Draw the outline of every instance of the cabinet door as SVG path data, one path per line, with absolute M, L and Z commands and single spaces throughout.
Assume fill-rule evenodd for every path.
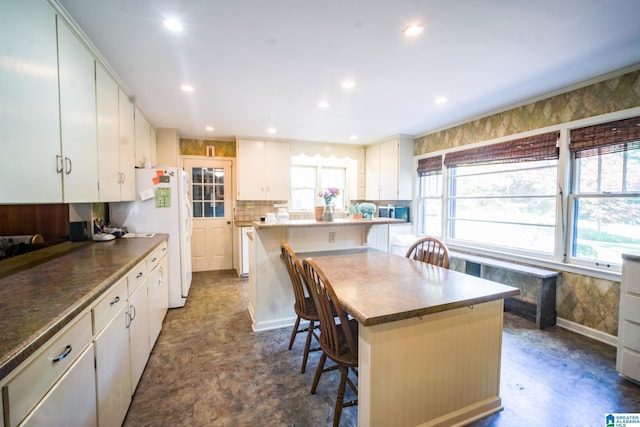
M 131 392 L 134 393 L 146 365 L 150 353 L 149 336 L 149 299 L 148 295 L 147 282 L 145 281 L 137 288 L 133 294 L 129 296 L 129 315 L 130 319 L 129 334 L 130 352 L 131 374 Z
M 380 145 L 376 145 L 366 148 L 366 184 L 365 189 L 366 199 L 373 200 L 379 200 L 380 192 Z
M 98 408 L 98 423 L 100 427 L 118 427 L 122 425 L 131 400 L 130 356 L 127 306 L 125 303 L 103 330 L 97 336 L 94 341 L 96 360 L 96 384 Z
M 25 420 L 22 426 L 29 427 L 67 426 L 72 427 L 89 427 L 97 425 L 95 390 L 94 355 L 93 346 L 89 346 L 79 357 Z
M 0 95 L 0 135 L 4 150 L 0 160 L 0 203 L 59 203 L 63 201 L 61 176 L 57 171 L 57 159 L 60 154 L 58 79 L 55 13 L 45 0 L 37 1 L 13 1 L 3 2 L 0 18 Z
M 398 141 L 394 139 L 380 144 L 379 162 L 379 185 L 380 187 L 379 200 L 398 200 Z
M 151 127 L 147 119 L 137 107 L 135 107 L 134 114 L 135 138 L 135 166 L 140 167 L 144 167 L 146 162 L 151 163 L 152 159 L 151 146 Z
M 131 201 L 136 199 L 135 188 L 135 148 L 134 141 L 135 137 L 134 114 L 134 105 L 123 90 L 119 87 L 119 138 L 120 146 L 119 150 L 120 158 L 121 201 Z
M 94 57 L 62 20 L 58 18 L 58 38 L 60 110 L 63 162 L 64 201 L 70 203 L 98 201 L 98 160 L 96 126 L 95 69 Z
M 150 347 L 153 347 L 161 331 L 164 318 L 168 310 L 169 301 L 168 280 L 167 257 L 165 256 L 158 266 L 152 271 L 148 279 L 149 295 L 149 333 Z
M 265 198 L 268 200 L 289 200 L 291 192 L 291 177 L 290 164 L 291 162 L 290 147 L 289 143 L 270 142 L 267 144 L 266 159 L 266 172 L 265 176 L 266 186 L 266 193 Z
M 121 201 L 120 191 L 121 181 L 119 165 L 120 161 L 119 147 L 118 86 L 116 82 L 100 63 L 96 62 L 96 95 L 97 121 L 99 188 L 99 200 L 103 202 Z
M 238 189 L 237 200 L 265 200 L 266 188 L 265 180 L 266 170 L 266 142 L 262 141 L 251 141 L 239 140 L 237 144 L 238 174 Z

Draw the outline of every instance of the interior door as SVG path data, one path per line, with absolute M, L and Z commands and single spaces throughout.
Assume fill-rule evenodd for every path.
M 194 272 L 216 270 L 232 269 L 232 220 L 233 216 L 231 199 L 232 165 L 231 160 L 219 160 L 208 158 L 200 159 L 184 159 L 184 168 L 190 176 L 193 213 L 193 227 L 191 243 L 192 247 L 192 263 Z

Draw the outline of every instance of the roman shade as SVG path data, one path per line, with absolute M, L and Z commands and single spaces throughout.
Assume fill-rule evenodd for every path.
M 512 163 L 533 161 L 558 159 L 559 153 L 558 145 L 559 131 L 554 131 L 529 137 L 517 139 L 500 143 L 445 154 L 444 163 L 447 167 L 483 164 Z
M 418 166 L 417 171 L 419 176 L 425 176 L 434 173 L 442 171 L 442 155 L 437 156 L 425 158 L 418 160 Z
M 571 130 L 570 135 L 570 151 L 574 153 L 576 158 L 586 157 L 618 152 L 633 150 L 640 148 L 640 117 L 630 118 Z

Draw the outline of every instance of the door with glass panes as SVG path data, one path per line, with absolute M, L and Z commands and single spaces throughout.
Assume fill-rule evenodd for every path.
M 232 161 L 228 160 L 218 160 L 207 158 L 184 159 L 184 168 L 190 176 L 193 213 L 192 256 L 193 272 L 215 270 L 232 269 L 232 222 L 233 216 L 231 198 Z

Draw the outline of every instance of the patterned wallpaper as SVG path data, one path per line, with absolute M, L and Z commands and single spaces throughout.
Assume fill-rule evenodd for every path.
M 611 79 L 542 100 L 447 129 L 422 136 L 415 140 L 414 153 L 418 155 L 533 130 L 567 122 L 640 106 L 640 71 L 635 71 Z M 578 274 L 563 272 L 557 291 L 557 300 L 556 304 L 558 317 L 617 337 L 619 307 L 620 283 Z
M 533 130 L 540 128 L 630 108 L 640 106 L 640 70 L 533 103 L 420 137 L 415 140 L 414 154 L 418 155 L 450 148 L 463 146 L 468 144 Z
M 180 138 L 180 155 L 184 155 L 207 156 L 207 146 L 211 146 L 215 147 L 215 157 L 236 157 L 236 145 L 235 141 L 224 141 L 210 140 L 194 139 Z

